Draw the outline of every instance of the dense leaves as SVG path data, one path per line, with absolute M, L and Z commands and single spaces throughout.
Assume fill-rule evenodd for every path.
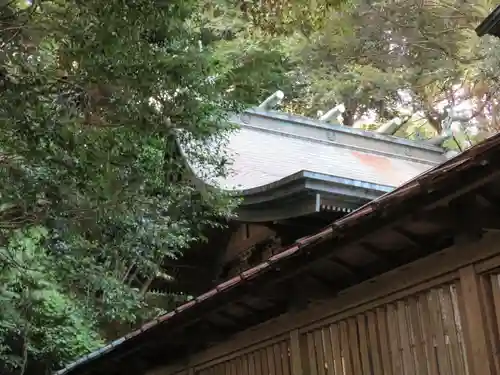
M 194 188 L 186 161 L 212 183 L 227 172 L 228 156 L 224 154 L 225 135 L 232 130 L 225 117 L 231 112 L 256 103 L 279 88 L 287 94 L 282 110 L 311 116 L 343 103 L 346 109 L 342 118 L 343 125 L 373 128 L 396 116 L 404 120 L 396 135 L 419 139 L 446 132 L 451 112 L 466 108 L 460 124 L 475 129 L 479 136 L 499 128 L 498 106 L 499 42 L 492 38 L 477 39 L 472 30 L 494 6 L 489 0 L 455 1 L 380 0 L 376 1 L 284 0 L 255 1 L 210 0 L 200 1 L 132 0 L 0 1 L 0 373 L 43 374 L 95 348 L 184 298 L 149 290 L 154 279 L 176 282 L 166 265 L 183 254 L 193 242 L 202 240 L 207 227 L 220 226 L 236 203 L 220 191 Z M 470 143 L 470 133 L 456 135 L 462 145 Z
M 199 48 L 200 26 L 195 2 L 147 1 L 96 1 L 35 1 L 30 5 L 1 2 L 0 71 L 0 251 L 1 260 L 0 373 L 44 373 L 94 349 L 116 334 L 159 312 L 155 305 L 169 308 L 169 303 L 148 303 L 149 287 L 155 278 L 171 279 L 165 260 L 179 257 L 193 241 L 199 241 L 207 227 L 221 224 L 221 219 L 229 216 L 233 201 L 216 190 L 198 191 L 190 182 L 190 174 L 180 150 L 186 142 L 196 141 L 197 147 L 190 147 L 188 159 L 210 172 L 212 178 L 223 175 L 226 168 L 223 148 L 224 136 L 230 129 L 225 120 L 228 113 L 239 108 L 223 95 L 230 69 L 222 72 L 208 49 Z M 122 328 L 110 329 L 117 322 Z
M 239 18 L 253 34 L 259 33 L 260 40 L 273 41 L 273 48 L 264 53 L 269 57 L 272 51 L 279 51 L 286 79 L 280 82 L 287 96 L 284 108 L 292 113 L 316 116 L 318 111 L 326 111 L 341 103 L 346 107 L 341 122 L 346 126 L 377 125 L 399 116 L 404 122 L 400 135 L 408 136 L 415 133 L 415 127 L 426 138 L 441 132 L 451 112 L 462 112 L 454 126 L 473 127 L 473 134 L 490 132 L 497 127 L 496 102 L 498 87 L 497 39 L 485 38 L 481 42 L 473 30 L 483 20 L 496 4 L 488 0 L 477 0 L 472 2 L 452 1 L 403 1 L 395 0 L 332 2 L 318 1 L 303 2 L 272 1 L 268 2 L 245 2 L 244 12 Z M 242 32 L 240 44 L 249 38 Z M 287 11 L 273 12 L 276 7 Z

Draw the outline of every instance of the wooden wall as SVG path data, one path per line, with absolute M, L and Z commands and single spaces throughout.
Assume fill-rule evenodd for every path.
M 500 375 L 500 289 L 500 234 L 486 234 L 481 241 L 451 248 L 385 274 L 344 291 L 336 298 L 298 313 L 285 315 L 237 335 L 232 339 L 195 355 L 186 362 L 157 369 L 147 375 L 410 375 Z

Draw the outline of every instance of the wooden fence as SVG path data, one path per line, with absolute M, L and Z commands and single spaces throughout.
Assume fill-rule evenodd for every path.
M 455 375 L 500 375 L 500 234 L 492 234 L 475 244 L 451 248 L 354 287 L 332 300 L 299 313 L 284 316 L 237 335 L 229 342 L 222 343 L 192 357 L 187 364 L 178 364 L 153 371 L 155 375 Z

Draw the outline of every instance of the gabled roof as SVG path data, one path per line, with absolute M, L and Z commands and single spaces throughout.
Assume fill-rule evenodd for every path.
M 500 134 L 489 139 L 423 174 L 344 217 L 318 233 L 303 239 L 259 265 L 242 273 L 135 331 L 59 371 L 56 375 L 99 374 L 116 374 L 125 369 L 132 371 L 131 365 L 141 363 L 148 367 L 178 361 L 238 331 L 283 313 L 294 296 L 293 287 L 317 278 L 329 283 L 326 291 L 337 292 L 356 279 L 365 279 L 450 245 L 450 234 L 466 225 L 471 229 L 484 228 L 478 219 L 487 215 L 475 216 L 474 211 L 484 210 L 489 203 L 493 207 L 499 203 L 500 161 Z M 462 222 L 456 212 L 448 213 L 461 197 L 467 204 L 469 218 Z M 364 257 L 358 258 L 364 263 L 351 266 L 337 262 L 339 258 L 352 257 L 367 243 Z M 384 263 L 371 263 L 365 259 L 370 251 L 383 257 Z M 372 244 L 378 241 L 385 244 L 383 249 Z M 349 273 L 349 267 L 358 267 L 358 271 Z M 423 234 L 430 241 L 422 242 Z
M 232 121 L 241 128 L 230 135 L 228 145 L 229 154 L 233 157 L 232 173 L 229 177 L 219 181 L 221 188 L 240 191 L 245 195 L 251 193 L 253 189 L 268 185 L 301 171 L 311 172 L 379 185 L 395 187 L 445 160 L 443 149 L 424 142 L 411 141 L 400 138 L 323 122 L 304 117 L 291 115 L 285 113 L 265 111 L 254 109 L 233 117 Z
M 241 221 L 270 221 L 317 212 L 318 206 L 329 205 L 344 210 L 351 210 L 387 192 L 436 165 L 446 160 L 445 151 L 441 148 L 422 141 L 418 142 L 387 135 L 352 128 L 279 112 L 252 109 L 232 118 L 232 122 L 238 125 L 239 129 L 230 134 L 227 145 L 228 153 L 232 159 L 231 172 L 228 177 L 216 180 L 215 184 L 222 188 L 236 193 L 245 198 L 237 213 Z M 206 183 L 203 177 L 204 169 L 190 165 L 200 184 Z M 295 211 L 290 211 L 289 201 L 302 202 L 295 206 Z M 275 208 L 263 204 L 273 202 Z M 314 198 L 314 194 L 321 194 L 321 198 Z M 288 195 L 288 203 L 281 200 Z

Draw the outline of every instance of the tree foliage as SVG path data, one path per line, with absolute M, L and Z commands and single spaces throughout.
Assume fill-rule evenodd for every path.
M 227 75 L 237 75 L 232 68 L 223 71 L 209 49 L 200 48 L 200 19 L 196 2 L 146 1 L 35 1 L 31 4 L 1 1 L 0 68 L 0 243 L 1 268 L 0 373 L 43 374 L 103 344 L 111 322 L 118 322 L 130 327 L 158 312 L 147 297 L 152 280 L 158 277 L 170 279 L 165 260 L 179 257 L 190 244 L 202 238 L 204 228 L 217 225 L 229 215 L 234 201 L 217 190 L 198 192 L 191 183 L 185 161 L 180 152 L 182 144 L 195 140 L 198 146 L 190 149 L 190 160 L 207 167 L 213 175 L 222 176 L 226 169 L 223 147 L 225 134 L 231 130 L 226 121 L 227 114 L 239 108 L 225 93 Z
M 325 111 L 342 102 L 345 106 L 343 125 L 352 126 L 361 121 L 379 124 L 394 117 L 401 117 L 407 126 L 419 124 L 423 132 L 440 133 L 451 108 L 467 108 L 462 123 L 484 129 L 497 126 L 496 101 L 498 89 L 496 48 L 498 41 L 485 38 L 482 42 L 475 34 L 474 29 L 496 5 L 488 0 L 477 0 L 472 2 L 452 1 L 408 1 L 390 0 L 360 1 L 326 3 L 322 1 L 291 4 L 285 1 L 277 2 L 282 9 L 288 9 L 279 16 L 270 11 L 260 14 L 256 11 L 266 6 L 267 2 L 250 2 L 255 16 L 248 21 L 252 28 L 275 40 L 283 60 L 287 62 L 288 86 L 284 85 L 284 91 L 288 94 L 285 110 L 314 117 L 319 110 Z
M 227 113 L 255 104 L 279 88 L 287 95 L 282 110 L 311 116 L 344 102 L 343 125 L 372 127 L 397 116 L 405 121 L 396 134 L 411 138 L 427 138 L 441 131 L 451 108 L 467 107 L 464 123 L 488 132 L 498 128 L 499 42 L 492 38 L 478 39 L 472 30 L 493 8 L 492 1 L 342 0 L 290 0 L 114 1 L 0 0 L 0 328 L 0 373 L 42 374 L 90 351 L 121 332 L 171 306 L 179 296 L 167 296 L 149 291 L 152 281 L 158 277 L 172 281 L 167 261 L 179 257 L 193 242 L 202 240 L 205 227 L 221 225 L 221 218 L 229 216 L 235 201 L 218 190 L 199 191 L 192 185 L 181 148 L 192 162 L 210 178 L 226 174 L 225 135 L 232 129 L 226 121 Z

